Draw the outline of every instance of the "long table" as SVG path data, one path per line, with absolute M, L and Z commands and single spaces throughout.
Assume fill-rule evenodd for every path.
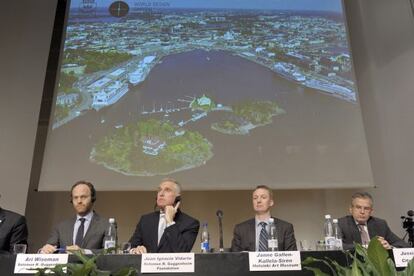
M 206 276 L 210 276 L 214 275 L 223 276 L 278 275 L 294 276 L 298 275 L 313 275 L 313 273 L 304 269 L 301 271 L 285 271 L 249 272 L 249 260 L 248 253 L 208 253 L 206 254 L 195 254 L 195 273 L 185 273 L 189 275 Z M 99 269 L 114 272 L 124 267 L 135 267 L 140 273 L 141 260 L 141 256 L 137 255 L 102 255 L 97 260 L 97 265 Z M 317 258 L 322 258 L 327 257 L 336 261 L 342 265 L 350 264 L 346 254 L 341 251 L 305 251 L 300 253 L 302 261 L 309 256 Z M 10 255 L 0 255 L 0 276 L 13 275 L 15 260 L 16 256 Z M 71 255 L 68 262 L 78 262 L 76 256 Z M 182 275 L 184 273 L 167 273 L 167 275 L 175 276 Z M 166 273 L 154 274 L 148 275 L 161 275 L 166 276 Z M 330 272 L 326 270 L 324 272 Z

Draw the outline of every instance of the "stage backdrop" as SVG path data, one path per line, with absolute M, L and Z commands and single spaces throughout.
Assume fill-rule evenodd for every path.
M 163 177 L 169 176 L 179 179 L 189 190 L 250 189 L 253 185 L 266 184 L 277 189 L 312 188 L 367 187 L 373 185 L 371 170 L 363 127 L 346 21 L 342 1 L 336 0 L 241 0 L 228 0 L 86 1 L 74 0 L 67 3 L 60 54 L 52 54 L 50 58 L 59 61 L 57 78 L 54 82 L 55 91 L 39 184 L 39 190 L 66 190 L 78 179 L 91 180 L 99 190 L 152 190 Z

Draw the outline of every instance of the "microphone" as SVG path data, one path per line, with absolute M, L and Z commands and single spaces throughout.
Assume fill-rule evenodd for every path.
M 222 225 L 223 211 L 221 210 L 217 210 L 216 215 L 218 217 L 219 223 L 219 252 L 224 252 L 223 239 L 223 229 Z
M 407 215 L 411 217 L 413 217 L 414 215 L 414 211 L 413 210 L 409 210 L 408 212 L 407 210 Z

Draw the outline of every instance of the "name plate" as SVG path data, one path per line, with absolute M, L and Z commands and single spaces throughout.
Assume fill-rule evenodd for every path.
M 301 270 L 301 260 L 299 251 L 277 251 L 275 252 L 249 252 L 249 267 L 250 271 L 280 271 L 297 270 Z
M 414 256 L 414 248 L 394 248 L 393 250 L 394 260 L 396 267 L 407 267 L 408 263 Z
M 149 253 L 145 254 L 142 254 L 141 265 L 141 273 L 193 273 L 195 270 L 195 262 L 194 253 Z
M 59 264 L 68 264 L 68 254 L 17 254 L 14 271 L 15 274 L 35 274 L 37 268 L 52 268 Z

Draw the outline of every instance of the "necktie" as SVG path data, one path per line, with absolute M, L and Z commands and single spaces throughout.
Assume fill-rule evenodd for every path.
M 268 249 L 268 234 L 266 230 L 266 227 L 267 223 L 265 222 L 261 222 L 258 224 L 262 227 L 260 232 L 259 239 L 259 251 L 267 251 Z
M 361 240 L 362 244 L 363 245 L 365 246 L 369 244 L 370 239 L 368 234 L 366 230 L 365 229 L 365 224 L 358 224 L 358 228 L 361 236 Z
M 164 213 L 160 213 L 159 227 L 158 230 L 158 243 L 159 245 L 162 236 L 166 227 L 166 222 L 165 215 Z
M 84 218 L 80 218 L 78 219 L 82 222 L 81 223 L 79 227 L 76 235 L 75 244 L 79 246 L 80 247 L 82 243 L 84 235 L 84 224 L 86 219 Z

